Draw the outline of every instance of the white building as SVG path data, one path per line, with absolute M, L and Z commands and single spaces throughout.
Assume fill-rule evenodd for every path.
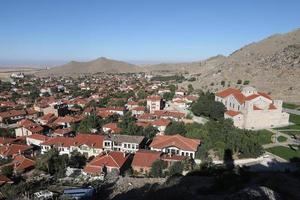
M 239 128 L 250 129 L 260 129 L 277 127 L 286 126 L 289 124 L 289 114 L 282 111 L 282 100 L 273 100 L 267 93 L 258 92 L 255 88 L 247 86 L 242 89 L 242 90 L 230 88 L 224 90 L 215 94 L 215 101 L 222 102 L 225 106 L 227 110 L 224 115 L 225 118 L 229 118 L 233 120 L 235 126 Z
M 147 99 L 147 108 L 149 109 L 150 113 L 152 113 L 157 110 L 161 110 L 162 106 L 162 100 L 160 96 L 156 95 L 151 95 L 153 96 L 148 96 Z

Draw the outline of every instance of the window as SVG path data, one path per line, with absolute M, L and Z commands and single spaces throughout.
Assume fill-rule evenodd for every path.
M 128 148 L 131 148 L 131 144 L 128 144 Z
M 127 148 L 127 144 L 124 144 L 124 148 Z
M 190 157 L 194 156 L 193 155 L 193 153 L 190 153 Z
M 181 155 L 184 156 L 184 152 L 181 152 Z

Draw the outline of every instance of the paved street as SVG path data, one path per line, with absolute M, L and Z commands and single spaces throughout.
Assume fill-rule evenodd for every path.
M 300 110 L 291 109 L 283 108 L 283 111 L 289 113 L 293 114 L 300 115 Z
M 280 136 L 286 137 L 287 139 L 288 140 L 284 142 L 280 142 L 276 141 L 273 143 L 263 145 L 263 149 L 264 147 L 265 149 L 274 147 L 279 146 L 284 146 L 288 147 L 290 145 L 300 145 L 300 141 L 298 140 L 296 140 L 289 135 L 281 132 L 277 130 L 270 129 L 266 129 L 269 131 L 275 134 L 276 134 L 276 138 L 278 138 Z

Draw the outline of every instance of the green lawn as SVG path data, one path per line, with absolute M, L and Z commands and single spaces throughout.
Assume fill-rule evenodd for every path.
M 287 138 L 283 136 L 279 136 L 277 139 L 278 142 L 286 142 L 287 140 Z
M 278 156 L 284 159 L 289 160 L 293 158 L 300 158 L 300 150 L 294 150 L 287 147 L 279 146 L 278 147 L 274 147 L 272 148 L 266 149 L 266 151 L 270 151 L 269 152 Z
M 272 138 L 273 133 L 267 130 L 262 130 L 258 131 L 257 135 L 259 143 L 262 145 L 272 143 L 271 136 Z
M 285 103 L 285 101 L 283 104 L 283 108 L 294 109 L 298 108 L 299 107 L 300 107 L 299 105 L 297 105 L 290 103 Z

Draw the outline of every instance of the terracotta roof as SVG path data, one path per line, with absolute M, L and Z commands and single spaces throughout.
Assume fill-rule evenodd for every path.
M 161 160 L 168 161 L 182 161 L 188 158 L 186 156 L 174 155 L 164 154 L 161 156 Z
M 147 100 L 154 101 L 160 101 L 161 99 L 161 97 L 157 95 L 150 95 L 152 96 L 148 96 L 147 99 Z
M 103 148 L 103 143 L 104 137 L 103 135 L 87 134 L 79 134 L 81 133 L 77 134 L 73 141 L 74 141 L 75 146 L 87 145 L 87 146 L 100 149 Z
M 125 163 L 129 156 L 128 154 L 127 156 L 124 154 L 126 153 L 113 151 L 106 154 L 102 154 L 94 158 L 91 162 L 87 164 L 83 170 L 84 171 L 88 173 L 96 174 L 101 172 L 101 168 L 105 166 L 108 167 L 116 168 L 120 169 Z
M 277 109 L 274 104 L 270 104 L 269 106 L 269 110 Z
M 185 137 L 182 136 L 178 134 L 174 135 L 163 135 L 155 136 L 150 146 L 151 147 L 158 149 L 162 149 L 168 147 L 174 146 L 180 149 L 190 151 L 197 151 L 197 149 L 200 144 L 200 140 L 196 139 L 192 139 Z
M 241 104 L 245 102 L 256 98 L 260 96 L 262 96 L 268 99 L 272 100 L 270 96 L 268 94 L 261 92 L 256 93 L 258 94 L 253 94 L 249 96 L 244 96 L 242 92 L 238 89 L 232 88 L 228 88 L 224 90 L 216 93 L 216 96 L 224 98 L 230 95 L 233 95 L 237 101 Z
M 152 122 L 152 125 L 155 126 L 167 126 L 172 122 L 170 120 L 161 118 L 161 119 L 156 120 Z
M 14 169 L 17 171 L 21 171 L 30 169 L 34 167 L 36 163 L 35 161 L 25 157 L 26 156 L 21 155 L 18 155 L 13 159 L 12 164 L 14 165 Z
M 161 155 L 161 152 L 148 150 L 138 150 L 135 154 L 133 158 L 132 164 L 133 168 L 134 166 L 139 167 L 151 167 L 154 161 L 159 160 Z
M 50 140 L 50 138 L 44 135 L 40 134 L 33 134 L 29 136 L 26 137 L 29 138 L 42 141 L 47 141 L 49 138 Z
M 239 114 L 241 114 L 241 113 L 233 110 L 229 110 L 225 112 L 225 114 L 230 116 L 233 117 Z
M 53 145 L 59 147 L 69 147 L 74 144 L 74 140 L 73 138 L 63 137 L 55 137 L 53 138 L 52 138 L 42 143 L 41 145 L 47 145 L 51 146 Z
M 159 110 L 155 110 L 154 112 L 154 116 L 155 115 L 158 117 L 169 117 L 180 118 L 178 119 L 185 117 L 185 115 L 187 114 L 176 111 Z
M 32 149 L 32 147 L 30 146 L 18 144 L 10 144 L 12 145 L 8 145 L 2 146 L 0 148 L 0 153 L 1 155 L 6 157 L 13 156 L 20 153 L 23 153 L 28 150 Z
M 26 114 L 25 110 L 11 110 L 3 112 L 0 113 L 0 117 L 5 118 L 13 117 L 18 116 L 25 116 Z
M 117 123 L 109 123 L 102 126 L 104 127 L 102 128 L 106 128 L 111 130 L 112 132 L 117 133 L 121 132 L 122 129 L 118 127 Z
M 7 183 L 12 184 L 13 182 L 13 181 L 4 175 L 0 174 L 0 186 L 1 186 Z

